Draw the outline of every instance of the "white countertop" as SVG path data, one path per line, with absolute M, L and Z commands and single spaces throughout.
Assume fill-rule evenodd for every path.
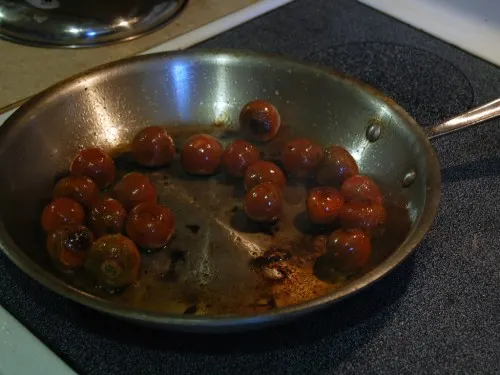
M 500 0 L 359 0 L 358 1 L 415 27 L 492 63 L 500 66 L 500 30 Z
M 74 371 L 22 325 L 4 309 L 0 305 L 0 375 L 77 375 Z

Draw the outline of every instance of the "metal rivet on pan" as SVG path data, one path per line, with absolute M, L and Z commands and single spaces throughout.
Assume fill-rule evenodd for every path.
M 381 128 L 380 124 L 375 123 L 371 123 L 368 127 L 366 131 L 366 135 L 367 139 L 371 142 L 374 142 L 378 140 L 381 134 Z
M 416 176 L 416 171 L 412 170 L 412 171 L 407 172 L 403 179 L 402 185 L 406 188 L 407 187 L 411 186 L 415 180 Z

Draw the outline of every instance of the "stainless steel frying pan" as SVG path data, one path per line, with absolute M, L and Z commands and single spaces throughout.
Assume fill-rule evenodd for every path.
M 343 75 L 321 68 L 282 58 L 237 51 L 190 51 L 177 53 L 142 56 L 106 65 L 58 84 L 26 102 L 0 129 L 0 246 L 10 259 L 29 275 L 50 289 L 75 301 L 121 318 L 152 325 L 192 331 L 216 331 L 246 329 L 292 318 L 331 304 L 369 285 L 389 272 L 412 252 L 428 230 L 436 213 L 440 197 L 440 167 L 428 138 L 458 130 L 496 116 L 500 113 L 500 99 L 425 131 L 397 104 L 374 89 Z M 326 145 L 341 144 L 355 156 L 362 173 L 372 176 L 382 187 L 389 214 L 388 227 L 384 238 L 374 244 L 375 251 L 369 265 L 358 275 L 342 278 L 320 261 L 322 234 L 309 227 L 303 219 L 306 187 L 298 184 L 289 187 L 287 193 L 287 214 L 278 228 L 268 232 L 247 221 L 241 211 L 242 183 L 227 180 L 222 173 L 209 179 L 184 176 L 177 163 L 165 170 L 146 170 L 158 188 L 162 202 L 172 207 L 177 219 L 177 236 L 167 250 L 144 255 L 140 281 L 121 293 L 111 294 L 90 285 L 81 274 L 61 274 L 52 267 L 46 254 L 39 219 L 42 208 L 49 200 L 54 181 L 64 174 L 73 155 L 82 147 L 99 146 L 114 152 L 128 142 L 139 129 L 153 124 L 170 126 L 178 146 L 192 132 L 211 132 L 227 142 L 238 136 L 238 113 L 243 104 L 255 98 L 267 99 L 277 106 L 284 122 L 280 137 L 261 148 L 266 158 L 275 159 L 284 141 L 293 136 L 305 136 Z M 122 154 L 116 161 L 122 173 L 134 168 Z

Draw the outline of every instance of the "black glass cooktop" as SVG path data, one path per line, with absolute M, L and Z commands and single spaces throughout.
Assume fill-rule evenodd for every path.
M 385 279 L 356 296 L 325 310 L 280 327 L 244 334 L 220 335 L 197 335 L 155 331 L 114 320 L 65 300 L 42 287 L 24 275 L 0 254 L 0 303 L 81 374 L 257 374 L 467 373 L 500 373 L 500 367 L 500 143 L 500 120 L 434 141 L 434 146 L 442 164 L 443 184 L 441 207 L 431 230 L 413 255 Z M 500 69 L 434 38 L 350 0 L 299 0 L 278 10 L 206 42 L 203 47 L 245 48 L 282 54 L 327 65 L 355 76 L 381 89 L 398 101 L 423 125 L 429 125 L 500 96 Z

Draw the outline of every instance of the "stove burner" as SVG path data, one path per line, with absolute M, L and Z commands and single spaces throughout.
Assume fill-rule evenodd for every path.
M 124 0 L 118 1 L 96 0 L 0 0 L 0 37 L 21 44 L 49 47 L 69 47 L 73 48 L 97 46 L 136 38 L 159 27 L 163 26 L 180 11 L 187 0 Z
M 409 46 L 386 43 L 370 42 L 360 42 L 335 46 L 315 52 L 308 56 L 309 60 L 318 61 L 357 78 L 379 89 L 404 107 L 420 124 L 431 125 L 465 111 L 470 108 L 474 100 L 474 93 L 473 88 L 466 75 L 450 62 L 430 52 Z M 446 97 L 439 93 L 447 93 Z

